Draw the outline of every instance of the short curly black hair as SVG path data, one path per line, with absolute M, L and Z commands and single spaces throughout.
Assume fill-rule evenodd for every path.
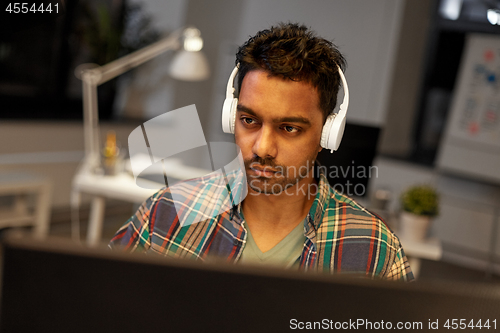
M 331 42 L 318 36 L 305 26 L 294 23 L 280 23 L 280 24 L 259 32 L 254 36 L 249 38 L 238 50 L 236 57 L 236 63 L 239 67 L 239 73 L 237 83 L 239 90 L 246 74 L 253 70 L 263 70 L 274 76 L 278 76 L 295 81 L 306 81 L 316 88 L 319 94 L 320 104 L 319 106 L 324 115 L 324 120 L 334 110 L 341 81 L 337 66 L 344 70 L 346 66 L 346 61 L 335 45 Z

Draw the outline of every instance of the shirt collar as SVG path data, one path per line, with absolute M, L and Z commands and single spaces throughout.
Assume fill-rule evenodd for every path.
M 318 184 L 318 188 L 315 199 L 313 203 L 309 212 L 309 215 L 312 223 L 316 229 L 320 226 L 322 220 L 325 212 L 325 207 L 327 207 L 329 202 L 331 188 L 329 184 L 328 180 L 326 176 L 326 169 L 323 167 L 316 161 L 315 173 L 319 176 L 316 179 Z

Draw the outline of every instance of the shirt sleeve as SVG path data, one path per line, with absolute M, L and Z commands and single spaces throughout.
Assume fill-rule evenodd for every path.
M 151 213 L 159 196 L 161 191 L 159 191 L 144 202 L 135 213 L 124 223 L 111 240 L 108 246 L 112 249 L 119 249 L 128 252 L 145 252 L 150 248 L 151 242 Z
M 402 281 L 409 282 L 414 280 L 414 276 L 409 264 L 408 260 L 404 252 L 404 250 L 400 242 L 398 240 L 398 246 L 394 261 L 386 277 L 387 279 L 392 280 L 398 280 Z

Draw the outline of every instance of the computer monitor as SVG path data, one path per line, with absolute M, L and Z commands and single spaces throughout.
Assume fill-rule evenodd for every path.
M 432 331 L 450 331 L 444 325 L 455 325 L 487 323 L 493 331 L 500 311 L 500 288 L 492 285 L 403 283 L 371 280 L 349 276 L 307 273 L 220 263 L 204 264 L 187 260 L 175 260 L 152 255 L 134 255 L 102 249 L 88 249 L 59 241 L 41 242 L 24 237 L 7 237 L 2 243 L 2 273 L 0 330 L 4 332 L 276 332 L 305 328 L 376 330 L 406 328 L 411 330 L 430 331 L 429 325 L 437 325 L 438 329 Z
M 330 150 L 324 149 L 319 153 L 317 158 L 318 162 L 326 168 L 328 178 L 330 185 L 340 192 L 350 196 L 363 197 L 367 195 L 369 182 L 370 178 L 377 177 L 377 168 L 373 166 L 373 161 L 376 155 L 377 145 L 380 132 L 380 128 L 373 126 L 347 123 L 345 129 L 342 141 L 338 150 L 331 153 Z

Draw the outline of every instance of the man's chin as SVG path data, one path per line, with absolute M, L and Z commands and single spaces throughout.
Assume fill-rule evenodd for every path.
M 288 182 L 276 182 L 275 180 L 263 177 L 258 177 L 260 178 L 256 178 L 246 179 L 250 189 L 257 194 L 277 195 L 282 193 L 295 184 Z
M 281 193 L 283 192 L 281 191 L 276 191 L 276 189 L 275 188 L 274 192 L 272 188 L 268 188 L 252 187 L 250 186 L 251 189 L 253 194 L 256 195 L 264 194 L 265 195 L 277 195 Z
M 258 194 L 274 194 L 277 192 L 282 192 L 278 190 L 280 186 L 274 183 L 273 185 L 272 181 L 271 183 L 269 178 L 261 177 L 255 177 L 247 179 L 249 188 L 254 192 Z M 275 192 L 273 193 L 272 189 L 274 184 Z

